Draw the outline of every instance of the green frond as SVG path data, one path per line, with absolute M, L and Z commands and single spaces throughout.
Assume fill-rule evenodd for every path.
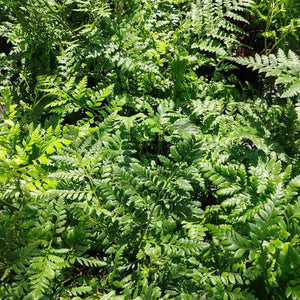
M 279 235 L 280 231 L 278 224 L 281 220 L 283 218 L 279 216 L 274 203 L 272 201 L 268 201 L 258 212 L 258 213 L 254 218 L 254 222 L 250 224 L 250 227 L 251 231 L 250 236 L 253 242 L 255 243 L 258 241 L 262 241 L 266 239 L 268 239 L 272 236 L 273 237 L 277 235 Z
M 107 263 L 98 259 L 91 257 L 77 257 L 76 260 L 79 264 L 88 267 L 102 267 L 107 265 Z
M 192 5 L 191 15 L 190 15 L 192 22 L 192 30 L 202 39 L 198 42 L 194 43 L 193 47 L 216 54 L 221 57 L 225 57 L 228 53 L 228 49 L 232 49 L 233 46 L 238 46 L 239 44 L 238 40 L 232 37 L 232 33 L 243 33 L 243 30 L 236 25 L 236 22 L 245 23 L 249 23 L 245 18 L 241 16 L 240 12 L 250 8 L 254 5 L 254 1 L 217 1 L 213 2 L 209 1 L 198 1 Z M 227 47 L 223 47 L 225 43 Z
M 30 266 L 30 277 L 29 277 L 31 285 L 31 289 L 30 296 L 34 297 L 35 298 L 41 298 L 46 290 L 47 290 L 55 276 L 55 272 L 56 268 L 59 269 L 54 262 L 52 262 L 49 258 L 41 256 L 37 256 L 32 259 L 32 262 Z
M 87 293 L 90 293 L 92 291 L 92 287 L 88 286 L 81 286 L 77 287 L 72 287 L 70 291 L 67 293 L 71 296 L 79 296 L 83 295 Z
M 223 241 L 222 239 L 222 244 L 227 246 L 227 249 L 235 252 L 234 256 L 237 258 L 242 256 L 245 252 L 254 248 L 256 248 L 255 247 L 250 240 L 245 237 L 244 237 L 233 230 L 231 230 L 224 234 Z
M 203 240 L 205 236 L 205 231 L 206 233 L 207 229 L 203 224 L 194 223 L 186 221 L 182 221 L 183 227 L 188 230 L 188 236 L 193 240 Z
M 260 72 L 266 73 L 266 76 L 271 76 L 276 77 L 275 84 L 282 84 L 286 90 L 280 95 L 285 98 L 296 96 L 300 93 L 300 79 L 299 81 L 300 73 L 300 60 L 298 56 L 290 49 L 287 56 L 282 49 L 278 49 L 277 55 L 271 54 L 269 56 L 256 54 L 255 57 L 244 58 L 240 57 L 236 58 L 230 58 L 230 59 L 255 70 L 257 70 Z

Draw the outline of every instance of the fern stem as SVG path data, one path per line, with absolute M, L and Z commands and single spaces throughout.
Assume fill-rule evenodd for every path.
M 276 41 L 278 42 L 275 42 L 271 49 L 272 50 L 267 51 L 269 52 L 265 54 L 273 53 L 272 52 L 278 45 L 287 35 L 289 32 L 289 31 L 287 32 L 280 37 L 281 38 Z
M 96 112 L 95 111 L 87 106 L 83 107 L 80 103 L 80 101 L 79 101 L 70 93 L 69 93 L 66 91 L 60 88 L 58 85 L 54 84 L 53 86 L 58 89 L 67 96 L 71 98 L 78 107 L 83 108 L 91 112 L 92 113 Z
M 140 265 L 138 261 L 137 266 L 137 271 L 138 275 L 137 282 L 134 294 L 133 297 L 134 295 L 134 299 L 138 297 L 139 286 L 140 276 Z
M 91 185 L 92 189 L 92 191 L 94 195 L 98 202 L 99 202 L 99 200 L 98 196 L 96 192 L 96 188 L 90 175 L 87 171 L 84 166 L 82 166 L 86 176 L 88 179 Z
M 73 31 L 68 25 L 60 16 L 56 16 L 57 13 L 53 8 L 47 1 L 43 0 L 42 1 L 47 8 L 55 15 L 54 17 L 69 31 L 74 35 L 76 36 L 76 32 Z
M 270 8 L 268 9 L 272 11 L 270 12 L 272 13 L 268 14 L 266 24 L 265 30 L 266 34 L 268 32 L 272 22 L 274 10 L 275 9 L 273 1 Z M 268 45 L 267 45 L 268 40 L 267 35 L 265 35 L 264 40 L 264 46 L 266 55 L 268 52 L 268 48 L 267 50 Z
M 156 205 L 159 201 L 164 199 L 165 191 L 171 181 L 177 173 L 179 170 L 182 164 L 181 162 L 176 169 L 167 180 L 156 198 L 156 199 L 152 208 L 150 212 L 149 218 L 146 225 L 143 230 L 142 234 L 138 243 L 137 253 L 139 251 L 140 247 L 141 244 L 147 231 L 152 219 L 155 207 L 156 207 Z
M 57 20 L 68 30 L 72 33 L 72 35 L 76 36 L 77 35 L 75 31 L 69 27 L 69 25 L 60 17 L 56 17 Z
M 11 204 L 5 201 L 0 199 L 0 203 L 14 210 L 18 210 L 17 211 L 20 209 Z
M 182 164 L 181 162 L 176 169 L 167 180 L 165 183 L 163 187 L 158 194 L 155 201 L 150 213 L 147 223 L 142 232 L 142 234 L 138 242 L 137 252 L 135 253 L 138 253 L 141 247 L 141 245 L 145 236 L 152 219 L 155 207 L 156 207 L 156 203 L 157 203 L 164 198 L 165 192 L 169 184 L 179 170 Z M 137 267 L 138 277 L 135 291 L 135 295 L 137 295 L 139 290 L 139 279 L 140 275 L 139 266 L 139 262 L 137 262 Z
M 265 287 L 268 293 L 270 292 L 269 285 L 267 280 L 268 276 L 267 278 L 266 267 L 266 254 L 262 245 L 262 242 L 260 246 L 261 254 L 261 264 L 263 276 L 265 283 Z

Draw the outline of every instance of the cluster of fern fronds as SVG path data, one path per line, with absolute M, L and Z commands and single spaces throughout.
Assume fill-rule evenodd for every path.
M 300 299 L 300 184 L 299 127 L 300 105 L 299 58 L 292 49 L 287 53 L 279 49 L 275 53 L 246 58 L 234 57 L 235 49 L 245 47 L 236 36 L 247 35 L 245 31 L 254 2 L 250 0 L 207 1 L 170 0 L 166 1 L 108 0 L 39 0 L 0 0 L 0 36 L 7 49 L 0 56 L 0 299 L 26 299 L 290 299 Z M 238 72 L 245 66 L 255 70 L 248 73 L 256 79 L 240 77 Z

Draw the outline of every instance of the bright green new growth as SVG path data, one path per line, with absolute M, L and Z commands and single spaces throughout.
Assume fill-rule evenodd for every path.
M 246 37 L 253 1 L 238 0 L 218 1 L 155 0 L 151 1 L 120 0 L 14 1 L 0 0 L 1 36 L 11 41 L 10 49 L 0 55 L 0 298 L 12 300 L 25 299 L 150 299 L 300 299 L 300 237 L 299 75 L 299 59 L 294 49 L 285 53 L 280 49 L 274 54 L 251 57 L 234 57 L 235 50 L 243 45 L 239 36 Z M 266 75 L 244 79 L 238 72 L 244 65 Z

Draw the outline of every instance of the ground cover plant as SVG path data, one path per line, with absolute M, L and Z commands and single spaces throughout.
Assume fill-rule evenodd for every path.
M 0 0 L 0 299 L 251 299 L 300 299 L 300 165 L 299 161 L 300 71 L 299 44 L 300 8 L 297 1 L 207 0 L 21 0 Z

